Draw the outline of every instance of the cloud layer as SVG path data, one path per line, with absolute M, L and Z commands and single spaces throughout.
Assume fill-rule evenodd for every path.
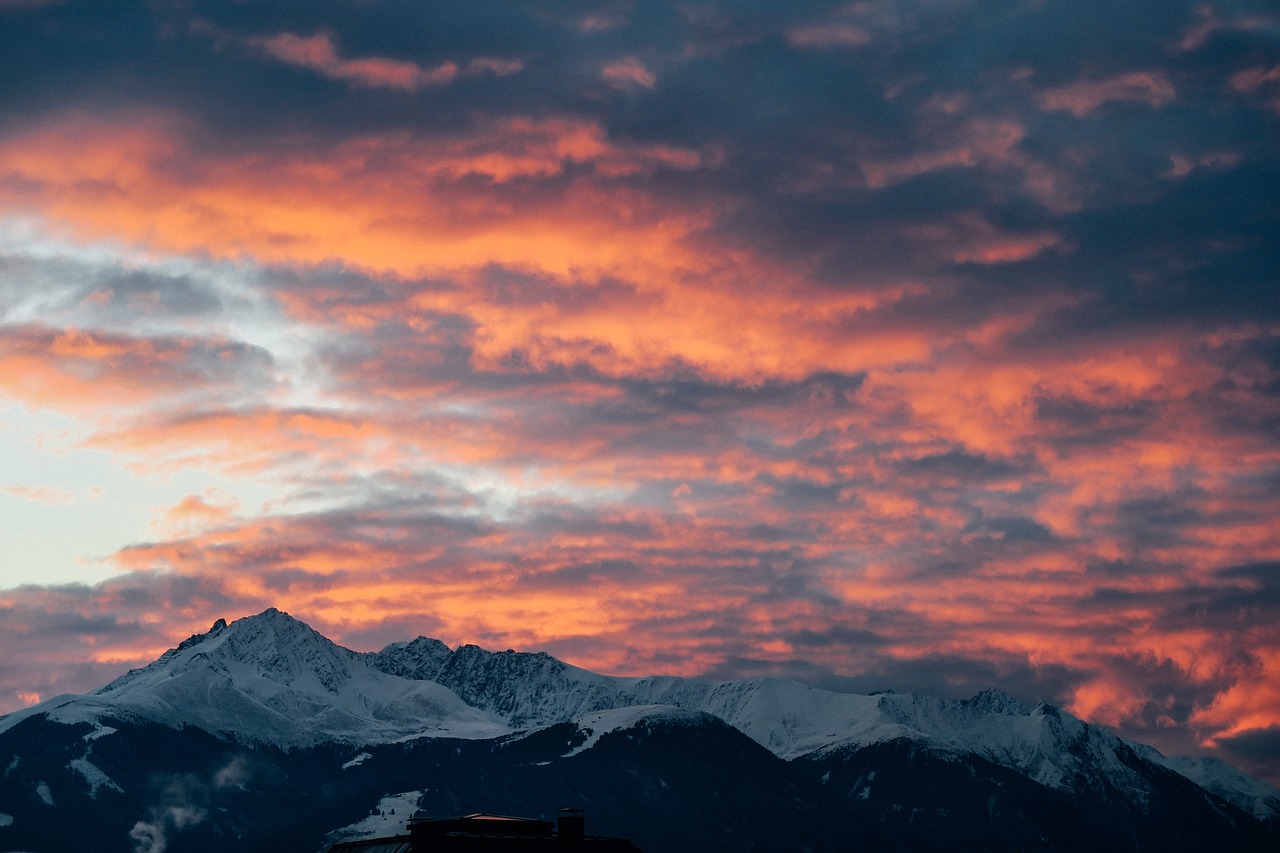
M 0 5 L 0 67 L 7 81 L 0 141 L 0 398 L 46 454 L 108 454 L 116 471 L 141 483 L 204 483 L 152 510 L 147 532 L 104 542 L 114 574 L 71 586 L 44 584 L 18 553 L 0 577 L 0 712 L 61 691 L 90 689 L 219 617 L 279 606 L 357 648 L 422 634 L 498 647 L 539 648 L 604 672 L 793 677 L 843 690 L 889 688 L 959 695 L 996 683 L 1175 752 L 1212 751 L 1276 781 L 1280 685 L 1280 226 L 1273 203 L 1280 188 L 1280 18 L 1264 3 L 914 2 L 875 4 L 466 4 L 444 11 L 410 3 L 151 3 L 121 14 L 78 3 Z M 74 512 L 79 490 L 29 475 L 0 484 L 0 500 Z

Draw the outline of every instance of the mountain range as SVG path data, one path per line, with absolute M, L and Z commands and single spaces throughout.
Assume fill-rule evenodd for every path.
M 1082 721 L 1049 703 L 1026 705 L 993 688 L 961 701 L 907 694 L 848 695 L 776 679 L 712 682 L 669 676 L 626 678 L 596 674 L 539 653 L 449 647 L 425 636 L 366 654 L 341 647 L 285 613 L 272 609 L 192 636 L 156 660 L 87 695 L 61 695 L 0 719 L 0 850 L 42 853 L 89 849 L 135 853 L 238 848 L 316 853 L 338 838 L 393 832 L 418 807 L 435 816 L 480 811 L 548 816 L 565 804 L 585 807 L 594 832 L 631 837 L 643 850 L 1047 849 L 1060 850 L 1280 849 L 1280 792 L 1211 758 L 1171 758 Z

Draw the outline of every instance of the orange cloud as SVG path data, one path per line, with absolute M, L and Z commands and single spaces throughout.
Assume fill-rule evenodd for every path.
M 516 352 L 534 364 L 587 362 L 607 372 L 663 369 L 673 358 L 735 376 L 802 375 L 822 366 L 878 364 L 921 358 L 929 351 L 925 335 L 866 327 L 859 335 L 811 334 L 815 315 L 835 331 L 873 302 L 898 299 L 910 285 L 876 293 L 821 294 L 818 306 L 807 296 L 802 273 L 744 251 L 707 252 L 694 238 L 712 221 L 713 209 L 698 202 L 669 205 L 638 189 L 562 179 L 568 164 L 585 164 L 607 181 L 655 172 L 714 168 L 714 156 L 670 147 L 614 142 L 592 123 L 564 120 L 507 119 L 454 139 L 373 138 L 350 141 L 325 152 L 290 152 L 250 158 L 202 155 L 177 127 L 157 119 L 131 121 L 127 129 L 78 116 L 0 143 L 0 162 L 11 176 L 9 206 L 43 213 L 86 237 L 117 235 L 166 252 L 201 251 L 232 258 L 248 253 L 263 262 L 322 263 L 340 246 L 346 264 L 403 275 L 456 276 L 468 287 L 422 292 L 413 306 L 416 310 L 457 312 L 470 316 L 482 328 L 475 341 L 478 364 L 498 364 Z M 475 272 L 497 264 L 549 274 L 529 283 L 538 286 L 620 279 L 634 284 L 629 304 L 585 301 L 568 314 L 555 302 L 488 300 L 474 290 Z M 552 184 L 544 193 L 536 188 L 544 177 Z
M 1269 84 L 1280 84 L 1280 64 L 1269 69 L 1264 66 L 1254 67 L 1237 72 L 1230 79 L 1231 87 L 1237 91 L 1244 92 L 1252 91 Z
M 1273 630 L 1256 638 L 1267 645 L 1252 649 L 1257 669 L 1246 678 L 1242 678 L 1225 691 L 1217 695 L 1207 707 L 1198 708 L 1191 721 L 1210 735 L 1206 740 L 1206 745 L 1214 745 L 1220 740 L 1254 729 L 1261 729 L 1280 724 L 1280 689 L 1277 685 L 1280 674 L 1280 639 Z
M 404 449 L 393 442 L 381 443 L 377 438 L 390 435 L 387 430 L 370 421 L 339 412 L 259 408 L 250 408 L 160 415 L 104 429 L 86 441 L 87 446 L 115 451 L 135 460 L 134 467 L 149 471 L 195 466 L 216 466 L 246 475 L 288 465 L 290 460 L 308 458 L 321 470 L 345 458 L 349 466 L 356 466 L 372 452 L 382 467 L 394 467 L 393 459 Z
M 199 495 L 188 495 L 175 505 L 164 509 L 162 515 L 153 522 L 152 528 L 158 535 L 166 537 L 176 537 L 190 534 L 198 530 L 226 523 L 232 519 L 240 508 L 238 503 L 234 498 L 228 499 L 223 503 L 212 503 Z M 211 493 L 208 497 L 216 500 L 217 496 Z
M 607 194 L 582 181 L 540 195 L 515 188 L 523 203 L 507 197 L 502 186 L 525 179 L 560 176 L 571 163 L 585 164 L 610 178 L 668 169 L 687 170 L 707 165 L 700 152 L 610 141 L 594 123 L 569 120 L 503 119 L 469 137 L 431 139 L 402 136 L 357 139 L 320 152 L 298 150 L 243 157 L 200 153 L 188 131 L 153 115 L 117 123 L 77 115 L 0 142 L 0 168 L 9 179 L 3 201 L 11 208 L 46 214 L 86 237 L 115 236 L 165 251 L 208 250 L 223 258 L 251 254 L 266 262 L 321 262 L 333 257 L 337 246 L 348 263 L 409 274 L 499 263 L 555 270 L 653 268 L 644 258 L 665 258 L 665 265 L 692 264 L 696 256 L 679 241 L 708 218 L 699 210 L 658 210 L 650 198 L 622 187 Z M 465 194 L 457 183 L 474 178 L 490 185 Z M 629 241 L 611 239 L 621 231 Z
M 117 408 L 125 404 L 140 405 L 166 396 L 179 395 L 195 386 L 207 391 L 258 385 L 269 362 L 265 353 L 230 341 L 167 337 L 145 338 L 75 329 L 62 330 L 30 325 L 0 325 L 0 392 L 30 405 L 72 411 L 88 411 L 106 405 Z
M 55 505 L 65 504 L 73 502 L 76 497 L 75 493 L 68 490 L 50 487 L 28 486 L 17 485 L 0 487 L 1 491 L 24 500 Z
M 871 41 L 871 35 L 863 29 L 854 25 L 841 23 L 825 23 L 798 26 L 787 30 L 786 37 L 788 43 L 797 48 L 816 48 L 821 49 L 862 47 Z
M 997 264 L 1021 262 L 1035 257 L 1045 250 L 1059 245 L 1063 242 L 1057 234 L 1044 231 L 1025 234 L 1013 234 L 1002 231 L 977 215 L 963 215 L 946 222 L 908 226 L 902 230 L 905 236 L 931 247 L 939 256 L 958 263 Z
M 642 88 L 653 89 L 657 79 L 655 74 L 651 71 L 639 60 L 634 57 L 627 58 L 608 64 L 601 70 L 601 79 L 611 86 L 624 89 L 638 86 Z
M 1241 158 L 1239 154 L 1229 151 L 1207 153 L 1194 157 L 1177 154 L 1170 155 L 1171 166 L 1165 177 L 1174 178 L 1181 178 L 1198 169 L 1220 170 L 1232 168 L 1240 164 Z
M 1025 129 L 1016 122 L 1002 120 L 972 119 L 942 137 L 939 146 L 903 156 L 863 157 L 858 162 L 868 186 L 879 189 L 925 174 L 951 168 L 1004 168 L 1027 169 L 1031 164 L 1015 150 L 1025 135 Z
M 1218 33 L 1263 31 L 1274 28 L 1275 24 L 1274 20 L 1262 15 L 1222 17 L 1214 6 L 1206 3 L 1197 7 L 1195 11 L 1199 20 L 1187 29 L 1177 44 L 1178 49 L 1185 51 L 1194 51 L 1204 46 Z
M 339 56 L 331 36 L 322 32 L 306 37 L 288 33 L 283 33 L 270 38 L 256 39 L 250 42 L 268 55 L 283 62 L 316 71 L 326 77 L 353 82 L 366 86 L 401 89 L 407 91 L 448 83 L 459 74 L 457 63 L 445 62 L 428 70 L 413 62 L 376 57 L 350 59 Z
M 1116 101 L 1140 103 L 1156 109 L 1174 100 L 1177 94 L 1173 85 L 1164 74 L 1157 72 L 1129 72 L 1102 80 L 1082 80 L 1065 86 L 1044 90 L 1036 97 L 1039 104 L 1044 110 L 1064 110 L 1078 117 L 1087 116 L 1106 103 Z

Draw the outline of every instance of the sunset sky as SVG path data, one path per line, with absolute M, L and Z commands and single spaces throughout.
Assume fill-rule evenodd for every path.
M 360 651 L 421 635 L 496 649 L 542 650 L 600 672 L 738 678 L 781 676 L 844 691 L 891 689 L 962 698 L 991 685 L 1031 702 L 1042 699 L 1171 753 L 1210 753 L 1280 783 L 1280 13 L 1274 3 L 1158 0 L 896 0 L 844 3 L 160 0 L 124 3 L 0 0 L 0 714 L 63 693 L 91 690 L 211 624 L 276 606 Z

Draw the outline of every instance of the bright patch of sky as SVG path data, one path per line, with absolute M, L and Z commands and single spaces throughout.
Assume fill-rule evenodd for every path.
M 83 430 L 73 419 L 50 412 L 29 412 L 16 405 L 0 407 L 0 497 L 0 538 L 6 549 L 0 564 L 0 589 L 29 584 L 95 583 L 119 573 L 110 556 L 131 543 L 156 539 L 154 526 L 167 510 L 192 494 L 220 494 L 222 503 L 236 502 L 249 513 L 270 498 L 273 491 L 261 484 L 233 480 L 212 472 L 187 469 L 171 473 L 138 473 L 127 469 L 120 459 L 105 451 L 76 447 Z
M 0 411 L 0 527 L 8 551 L 0 567 L 0 589 L 29 584 L 97 583 L 119 572 L 111 557 L 123 547 L 176 532 L 162 527 L 166 512 L 194 494 L 209 504 L 235 508 L 237 514 L 324 512 L 368 495 L 358 479 L 347 489 L 330 482 L 320 490 L 301 479 L 229 474 L 204 465 L 156 466 L 152 460 L 84 446 L 101 422 L 12 403 Z M 324 332 L 284 315 L 263 283 L 264 272 L 250 263 L 160 255 L 109 242 L 78 244 L 58 237 L 37 219 L 11 217 L 0 221 L 0 254 L 13 268 L 0 272 L 0 321 L 143 335 L 216 335 L 270 352 L 280 384 L 267 389 L 273 405 L 339 412 L 348 405 L 325 395 L 322 375 L 311 361 Z M 531 467 L 516 479 L 508 471 L 471 465 L 438 465 L 431 473 L 451 489 L 472 496 L 444 512 L 510 521 L 532 502 L 543 500 L 588 506 L 627 499 L 626 489 L 590 488 L 553 478 Z M 232 404 L 250 405 L 257 401 L 248 396 Z M 104 310 L 104 303 L 115 303 L 119 310 Z
M 125 545 L 156 539 L 164 513 L 191 495 L 252 514 L 279 495 L 275 486 L 190 466 L 173 470 L 139 470 L 133 457 L 84 446 L 101 422 L 0 400 L 0 540 L 7 546 L 0 562 L 0 589 L 29 584 L 97 583 L 119 572 L 110 557 Z M 59 328 L 81 328 L 91 320 L 93 330 L 134 334 L 217 335 L 262 347 L 279 364 L 306 357 L 305 329 L 281 324 L 273 305 L 254 288 L 252 266 L 158 256 L 109 243 L 77 244 L 58 239 L 34 219 L 9 217 L 0 223 L 0 323 L 38 323 Z M 122 305 L 118 312 L 103 311 L 95 293 L 122 299 L 110 290 L 113 282 L 142 279 L 167 284 L 182 282 L 186 303 L 163 302 L 164 288 L 142 293 L 141 304 Z M 308 397 L 307 392 L 295 390 L 291 397 Z

